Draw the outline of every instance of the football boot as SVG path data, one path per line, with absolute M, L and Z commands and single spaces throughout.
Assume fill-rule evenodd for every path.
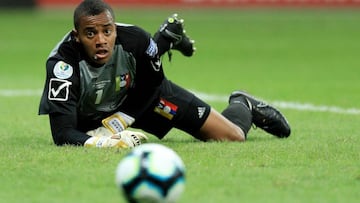
M 164 21 L 159 30 L 155 33 L 155 37 L 160 34 L 161 35 L 167 39 L 169 39 L 172 45 L 171 44 L 171 49 L 177 50 L 181 52 L 184 56 L 192 56 L 194 52 L 196 49 L 194 46 L 195 41 L 190 39 L 185 33 L 184 26 L 184 20 L 182 19 L 178 19 L 178 15 L 177 14 L 173 14 Z
M 252 115 L 252 121 L 255 126 L 260 128 L 267 132 L 280 138 L 285 138 L 290 136 L 291 130 L 289 125 L 286 119 L 277 109 L 262 101 L 260 101 L 252 96 L 242 91 L 234 91 L 231 95 L 229 99 L 229 103 L 241 102 L 245 101 L 249 107 L 251 111 Z

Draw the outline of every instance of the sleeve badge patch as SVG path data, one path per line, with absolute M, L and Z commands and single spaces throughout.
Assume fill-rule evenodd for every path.
M 54 74 L 57 78 L 62 79 L 67 79 L 71 77 L 73 73 L 73 67 L 70 65 L 62 61 L 58 61 L 55 65 L 53 71 Z
M 51 80 L 50 78 L 49 86 L 48 99 L 54 101 L 67 101 L 69 96 L 69 88 L 72 83 L 70 81 L 53 78 Z
M 158 53 L 158 49 L 157 45 L 154 40 L 150 38 L 150 43 L 146 51 L 146 54 L 151 57 L 154 58 Z

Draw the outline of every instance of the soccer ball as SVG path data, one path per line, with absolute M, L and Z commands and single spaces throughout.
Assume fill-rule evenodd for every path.
M 116 171 L 116 183 L 124 195 L 128 202 L 133 202 L 142 203 L 140 202 L 167 203 L 176 202 L 184 191 L 185 185 L 185 168 L 182 160 L 173 150 L 163 145 L 147 143 L 136 147 L 119 162 Z

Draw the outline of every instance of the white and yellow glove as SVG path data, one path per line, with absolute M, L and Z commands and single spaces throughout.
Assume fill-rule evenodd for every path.
M 148 139 L 146 135 L 140 132 L 137 132 L 126 130 L 121 131 L 120 133 L 114 134 L 108 129 L 104 127 L 100 127 L 98 128 L 87 132 L 87 134 L 91 136 L 84 144 L 85 147 L 99 147 L 104 148 L 108 147 L 121 148 L 132 148 L 141 144 L 143 140 L 147 140 Z
M 121 132 L 125 130 L 133 123 L 134 123 L 135 119 L 132 117 L 122 112 L 117 112 L 106 118 L 102 120 L 102 122 L 103 126 L 110 130 L 113 134 L 116 134 Z

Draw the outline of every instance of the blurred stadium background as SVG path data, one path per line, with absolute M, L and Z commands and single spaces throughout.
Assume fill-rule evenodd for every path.
M 174 6 L 197 7 L 242 7 L 265 6 L 288 7 L 360 7 L 360 0 L 107 0 L 106 2 L 112 5 L 125 6 Z M 0 7 L 12 8 L 21 7 L 51 7 L 68 6 L 72 6 L 77 4 L 83 0 L 16 0 L 18 1 L 10 0 L 0 0 Z

